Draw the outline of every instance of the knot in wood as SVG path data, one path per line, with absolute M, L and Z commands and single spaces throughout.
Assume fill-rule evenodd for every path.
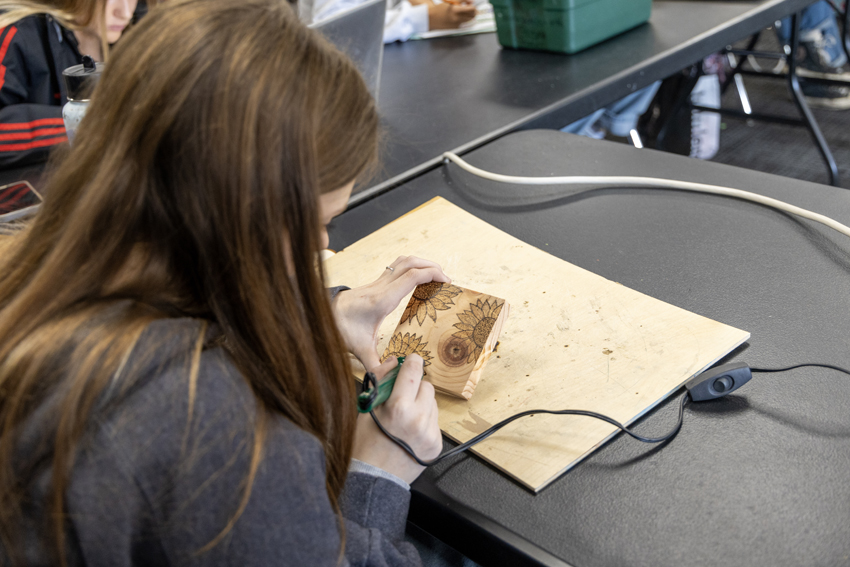
M 460 367 L 466 365 L 470 349 L 470 345 L 468 341 L 457 337 L 450 337 L 440 345 L 439 355 L 440 359 L 446 366 L 453 367 Z

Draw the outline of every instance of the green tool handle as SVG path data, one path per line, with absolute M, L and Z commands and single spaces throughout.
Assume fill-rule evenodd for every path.
M 398 357 L 398 365 L 390 371 L 378 385 L 376 392 L 374 387 L 370 387 L 359 394 L 357 401 L 357 405 L 359 413 L 369 413 L 387 400 L 391 393 L 399 371 L 406 357 Z M 364 378 L 364 385 L 366 384 Z

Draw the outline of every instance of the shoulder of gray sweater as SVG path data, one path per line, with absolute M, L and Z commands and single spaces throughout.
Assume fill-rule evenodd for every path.
M 101 433 L 115 450 L 121 451 L 136 475 L 153 484 L 171 482 L 165 479 L 176 471 L 187 472 L 198 466 L 247 466 L 253 444 L 257 415 L 257 400 L 249 385 L 223 348 L 215 347 L 202 351 L 195 383 L 190 380 L 192 358 L 201 328 L 200 321 L 188 319 L 168 319 L 154 322 L 142 336 L 127 363 L 125 373 L 127 384 L 122 384 L 119 377 L 113 402 L 107 411 L 98 416 Z M 322 447 L 317 439 L 280 415 L 273 415 L 267 433 L 265 455 L 270 458 L 283 451 L 302 458 L 324 462 Z M 221 457 L 212 459 L 211 452 Z

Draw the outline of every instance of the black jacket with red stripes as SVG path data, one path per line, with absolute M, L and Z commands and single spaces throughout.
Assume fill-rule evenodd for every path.
M 61 108 L 67 101 L 62 70 L 82 62 L 74 33 L 62 27 L 50 15 L 35 15 L 24 18 L 0 31 L 0 168 L 9 168 L 45 160 L 51 147 L 66 140 Z

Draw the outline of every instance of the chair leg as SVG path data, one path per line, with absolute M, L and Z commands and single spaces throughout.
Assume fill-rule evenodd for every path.
M 640 135 L 637 129 L 634 128 L 629 131 L 629 137 L 632 144 L 635 148 L 642 149 L 644 146 Z
M 795 53 L 797 53 L 799 38 L 799 21 L 798 14 L 794 14 L 792 18 L 791 31 L 791 55 L 789 59 L 788 85 L 798 109 L 816 144 L 827 166 L 831 185 L 839 187 L 839 173 L 835 160 L 823 135 L 804 97 L 797 74 Z
M 741 64 L 735 54 L 731 53 L 727 53 L 727 57 L 732 68 L 732 75 L 741 104 L 744 113 L 748 115 L 752 114 L 752 108 L 744 82 L 743 76 L 739 72 L 739 67 Z M 723 89 L 721 92 L 730 84 L 727 78 L 726 84 L 723 85 Z

